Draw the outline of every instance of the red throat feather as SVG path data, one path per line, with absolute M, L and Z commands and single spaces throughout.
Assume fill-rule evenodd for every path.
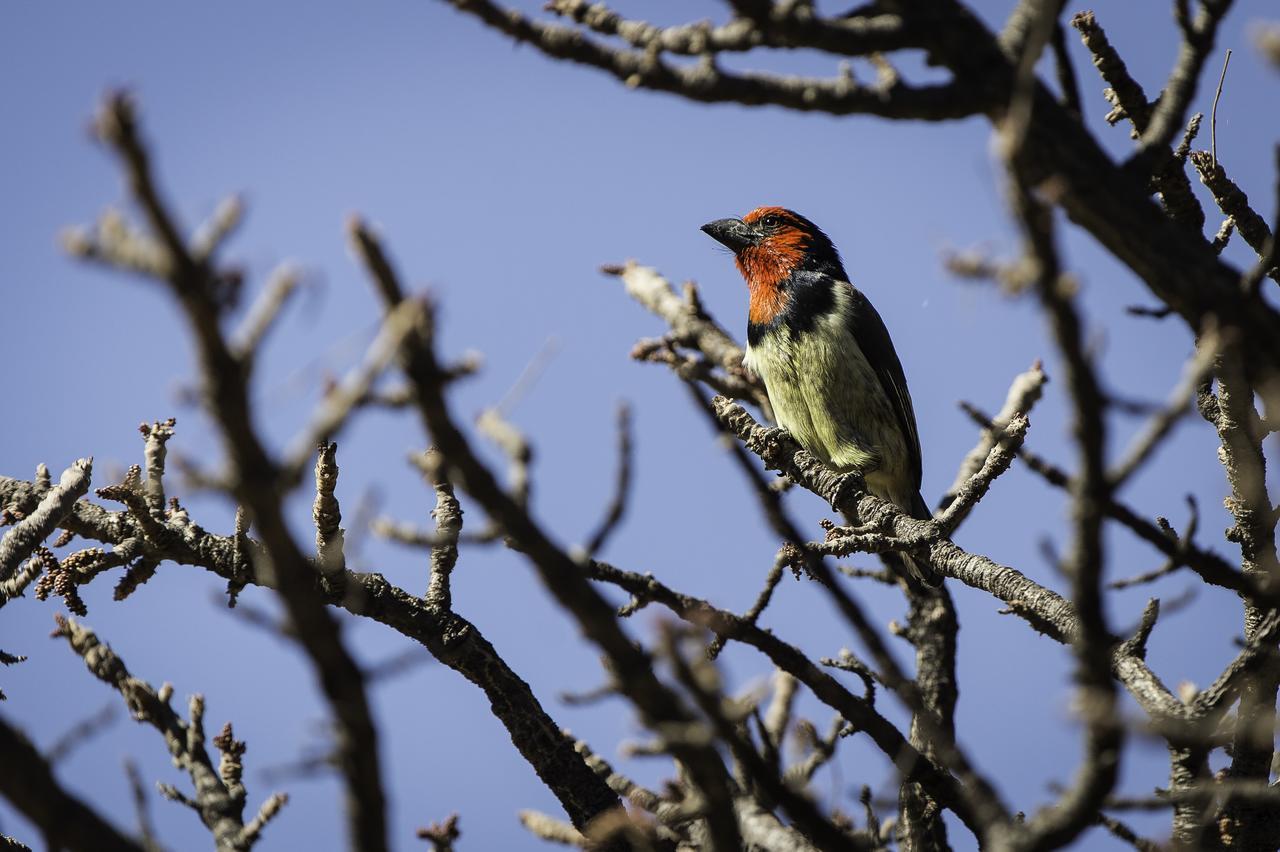
M 750 294 L 748 320 L 753 324 L 763 325 L 771 322 L 784 309 L 788 297 L 782 288 L 783 283 L 804 260 L 810 244 L 809 235 L 800 228 L 785 209 L 777 207 L 761 207 L 744 216 L 744 221 L 751 224 L 766 216 L 772 215 L 782 220 L 782 224 L 756 245 L 748 247 L 739 252 L 736 259 L 737 265 L 748 285 Z

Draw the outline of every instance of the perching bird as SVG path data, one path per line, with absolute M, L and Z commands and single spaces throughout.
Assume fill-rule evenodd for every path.
M 933 517 L 919 492 L 922 473 L 921 453 L 914 413 L 903 370 L 883 321 L 867 298 L 849 282 L 837 250 L 825 233 L 805 217 L 781 207 L 761 207 L 740 218 L 719 219 L 702 226 L 703 231 L 733 251 L 749 290 L 748 345 L 744 363 L 763 380 L 778 424 L 809 452 L 837 471 L 860 471 L 871 493 L 887 500 L 919 520 Z M 901 556 L 912 577 L 935 587 L 942 579 L 923 560 Z

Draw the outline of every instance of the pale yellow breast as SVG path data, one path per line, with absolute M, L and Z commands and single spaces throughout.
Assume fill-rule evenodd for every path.
M 744 364 L 764 380 L 777 420 L 805 449 L 838 470 L 858 469 L 865 475 L 872 491 L 897 503 L 910 502 L 914 489 L 908 487 L 907 448 L 893 410 L 876 375 L 853 336 L 847 319 L 850 297 L 843 289 L 837 291 L 835 309 L 818 321 L 812 330 L 797 335 L 782 325 L 767 333 L 756 345 L 748 347 Z

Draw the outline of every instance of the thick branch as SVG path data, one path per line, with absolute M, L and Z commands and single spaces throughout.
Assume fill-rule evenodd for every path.
M 867 114 L 893 118 L 939 120 L 960 118 L 975 114 L 984 108 L 984 93 L 971 87 L 943 84 L 912 87 L 895 80 L 887 87 L 861 85 L 848 76 L 826 79 L 782 76 L 756 73 L 736 74 L 718 69 L 711 53 L 704 54 L 704 61 L 692 67 L 665 63 L 658 52 L 618 49 L 587 36 L 579 29 L 532 20 L 516 11 L 485 0 L 450 0 L 451 4 L 519 42 L 529 43 L 550 57 L 590 66 L 606 71 L 630 86 L 674 93 L 691 100 L 705 102 L 734 102 L 750 106 L 772 104 L 802 111 L 819 111 L 834 114 Z M 847 35 L 831 41 L 831 45 L 846 43 Z
M 914 520 L 892 506 L 864 491 L 855 474 L 836 474 L 798 447 L 788 436 L 759 425 L 744 408 L 728 400 L 719 397 L 712 402 L 722 423 L 771 469 L 779 470 L 852 518 L 884 523 L 890 534 L 901 540 L 927 542 L 929 562 L 940 572 L 974 588 L 985 591 L 1009 605 L 1009 609 L 1048 637 L 1062 643 L 1074 643 L 1080 629 L 1074 606 L 1058 594 L 1036 583 L 1011 567 L 1001 565 L 981 555 L 970 553 L 944 538 L 937 537 L 934 522 Z M 1181 719 L 1186 715 L 1182 705 L 1146 666 L 1144 662 L 1117 646 L 1111 655 L 1111 671 L 1149 713 L 1160 718 Z
M 243 364 L 223 335 L 220 322 L 223 282 L 206 261 L 190 253 L 156 186 L 136 122 L 134 105 L 126 95 L 117 94 L 108 100 L 95 123 L 100 136 L 119 155 L 130 188 L 165 255 L 164 276 L 174 298 L 181 305 L 196 342 L 207 407 L 218 423 L 235 478 L 236 498 L 251 512 L 266 547 L 281 597 L 337 721 L 340 763 L 346 781 L 350 837 L 354 847 L 374 852 L 387 848 L 384 799 L 381 783 L 376 732 L 364 688 L 361 670 L 344 647 L 338 626 L 326 610 L 317 587 L 314 567 L 298 547 L 285 520 L 278 485 L 278 466 L 268 454 L 253 425 Z
M 50 849 L 68 849 L 77 852 L 145 852 L 145 847 L 123 833 L 59 784 L 50 766 L 35 747 L 19 730 L 0 717 L 0 753 L 5 757 L 0 763 L 0 792 L 16 810 L 41 830 Z
M 326 594 L 327 603 L 383 624 L 425 647 L 434 657 L 483 689 L 496 717 L 506 727 L 515 746 L 559 800 L 575 824 L 584 826 L 598 814 L 617 806 L 617 799 L 583 762 L 555 720 L 548 715 L 528 685 L 509 666 L 475 626 L 454 613 L 444 618 L 418 597 L 389 583 L 380 575 L 347 571 L 342 582 L 334 584 Z M 267 560 L 263 545 L 245 536 L 220 536 L 192 524 L 179 535 L 144 544 L 148 558 L 201 567 L 230 582 L 274 588 L 277 580 L 261 567 Z M 136 519 L 127 512 L 110 512 L 83 499 L 74 506 L 62 525 L 84 538 L 117 545 L 126 540 L 142 540 Z M 31 483 L 0 476 L 0 503 L 26 509 L 38 503 L 40 493 Z
M 442 396 L 445 382 L 433 349 L 430 321 L 405 353 L 403 368 L 415 391 L 415 400 L 424 424 L 457 480 L 507 532 L 537 570 L 547 589 L 578 622 L 586 636 L 606 654 L 617 682 L 651 728 L 686 724 L 692 717 L 673 692 L 659 681 L 648 658 L 623 632 L 613 610 L 585 578 L 578 563 L 551 541 L 519 502 L 503 488 L 473 452 L 469 442 L 455 424 Z M 710 799 L 730 801 L 727 775 L 721 760 L 710 746 L 690 743 L 672 743 L 672 754 L 685 764 L 692 780 Z M 353 223 L 352 237 L 364 261 L 389 312 L 406 299 L 397 277 L 375 239 L 360 223 Z M 739 843 L 739 833 L 731 812 L 722 814 L 711 808 L 706 819 L 716 847 L 733 848 Z

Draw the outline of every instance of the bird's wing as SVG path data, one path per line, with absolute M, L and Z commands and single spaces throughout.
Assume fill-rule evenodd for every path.
M 919 489 L 922 476 L 922 466 L 920 444 L 912 402 L 902 367 L 889 334 L 880 316 L 868 299 L 855 287 L 849 284 L 853 296 L 850 320 L 853 335 L 864 355 L 875 371 L 885 394 L 891 405 L 907 444 L 910 455 L 910 470 L 915 489 Z

